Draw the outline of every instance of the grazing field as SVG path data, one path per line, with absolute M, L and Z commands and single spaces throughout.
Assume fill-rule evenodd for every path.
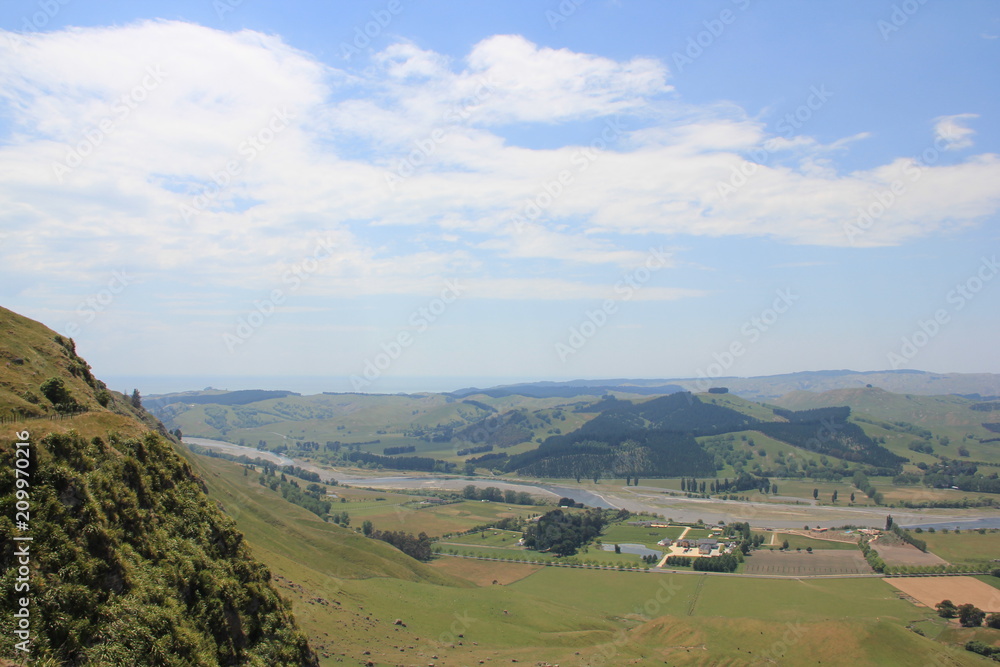
M 389 518 L 403 511 L 400 528 L 409 532 L 435 521 L 469 528 L 510 512 L 537 512 L 545 508 L 521 508 L 494 503 L 418 504 L 421 499 L 389 494 L 351 495 L 350 502 L 334 504 L 334 510 L 351 513 L 351 529 L 345 530 L 281 499 L 280 495 L 258 485 L 254 474 L 244 477 L 242 467 L 222 460 L 189 457 L 197 472 L 206 480 L 213 498 L 222 503 L 270 570 L 318 653 L 323 667 L 346 664 L 433 664 L 443 667 L 480 664 L 545 663 L 568 665 L 749 665 L 762 664 L 885 665 L 944 664 L 958 666 L 984 664 L 980 657 L 906 630 L 907 623 L 937 621 L 933 611 L 899 599 L 897 591 L 880 579 L 762 579 L 745 577 L 633 572 L 542 566 L 441 556 L 430 564 L 416 563 L 385 543 L 365 539 L 353 530 L 368 516 L 381 529 L 393 529 Z M 490 544 L 511 539 L 514 532 L 488 531 L 485 539 L 476 534 L 459 537 L 473 545 L 452 547 L 491 556 L 554 557 Z M 804 561 L 815 568 L 822 554 L 758 552 L 747 561 L 783 558 L 782 564 Z M 592 547 L 575 558 L 639 565 L 638 557 L 597 551 Z M 828 551 L 834 559 L 859 556 L 857 551 Z
M 744 572 L 748 574 L 758 574 L 796 576 L 851 574 L 874 574 L 859 550 L 848 551 L 836 550 L 816 550 L 812 553 L 794 551 L 790 552 L 759 550 L 747 557 Z
M 932 608 L 942 600 L 949 599 L 956 605 L 970 603 L 986 612 L 1000 612 L 1000 591 L 973 577 L 957 576 L 959 577 L 894 577 L 885 580 L 890 584 L 918 601 L 925 606 Z
M 778 546 L 786 539 L 789 543 L 789 548 L 792 549 L 812 547 L 815 550 L 858 550 L 858 545 L 855 537 L 851 540 L 829 539 L 822 537 L 829 533 L 818 534 L 815 538 L 798 532 L 790 533 L 778 533 L 775 539 Z
M 451 575 L 465 579 L 480 586 L 503 585 L 508 585 L 532 575 L 545 566 L 516 563 L 504 563 L 454 557 L 441 557 L 431 563 L 431 567 L 437 568 Z
M 889 545 L 881 544 L 877 540 L 871 544 L 876 550 L 879 556 L 889 566 L 922 566 L 947 565 L 946 561 L 932 553 L 926 553 L 908 544 Z
M 392 501 L 392 494 L 382 493 L 390 499 L 383 503 L 359 505 L 352 503 L 335 504 L 332 511 L 349 511 L 353 525 L 358 525 L 364 520 L 371 520 L 377 530 L 402 530 L 415 534 L 425 532 L 432 537 L 463 531 L 504 518 L 519 516 L 526 517 L 544 512 L 548 508 L 535 506 L 523 506 L 477 501 L 467 501 L 440 505 L 428 504 L 425 499 L 417 499 L 402 503 Z
M 683 527 L 673 526 L 666 528 L 655 528 L 639 526 L 630 526 L 626 524 L 618 523 L 607 528 L 601 538 L 604 544 L 627 543 L 640 543 L 652 549 L 658 549 L 657 542 L 665 538 L 677 539 L 685 529 Z
M 1000 565 L 994 561 L 1000 558 L 1000 532 L 986 532 L 982 534 L 975 531 L 965 531 L 958 533 L 951 531 L 944 533 L 939 531 L 934 533 L 925 532 L 917 536 L 926 541 L 929 550 L 950 563 L 957 564 L 970 564 L 983 563 L 989 569 Z

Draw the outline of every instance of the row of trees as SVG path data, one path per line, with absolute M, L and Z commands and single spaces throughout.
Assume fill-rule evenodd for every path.
M 310 484 L 306 490 L 302 489 L 297 481 L 288 479 L 285 474 L 275 475 L 274 470 L 270 468 L 265 468 L 263 473 L 257 478 L 260 484 L 280 493 L 285 500 L 302 507 L 321 517 L 325 517 L 331 511 L 331 502 L 321 499 L 325 492 L 324 487 L 317 484 Z
M 463 487 L 462 497 L 469 500 L 485 500 L 493 502 L 500 502 L 509 504 L 526 505 L 535 505 L 534 499 L 529 492 L 518 492 L 511 489 L 504 490 L 494 487 L 477 488 L 476 486 L 470 484 Z
M 430 560 L 433 554 L 432 545 L 432 540 L 423 532 L 416 536 L 402 531 L 382 531 L 376 530 L 370 526 L 370 522 L 366 522 L 367 526 L 362 529 L 370 531 L 366 534 L 373 539 L 377 539 L 392 545 L 407 555 L 417 560 L 424 561 Z
M 988 616 L 985 612 L 972 604 L 968 603 L 956 606 L 950 599 L 946 599 L 935 605 L 940 617 L 949 619 L 957 618 L 963 627 L 980 627 L 985 621 L 988 628 L 1000 629 L 1000 613 L 993 613 Z
M 723 555 L 712 557 L 700 557 L 693 560 L 692 567 L 695 571 L 718 572 L 734 572 L 737 568 L 740 561 L 740 556 L 732 554 L 723 554 Z

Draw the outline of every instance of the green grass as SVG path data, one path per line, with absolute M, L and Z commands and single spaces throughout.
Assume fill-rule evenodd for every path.
M 944 647 L 903 629 L 904 624 L 934 615 L 899 599 L 879 580 L 794 581 L 546 567 L 510 585 L 476 587 L 447 575 L 447 568 L 423 566 L 387 546 L 322 521 L 254 484 L 252 475 L 244 478 L 240 467 L 222 460 L 191 457 L 213 494 L 237 520 L 256 553 L 271 569 L 315 647 L 323 652 L 322 665 L 370 659 L 376 664 L 476 664 L 478 660 L 588 664 L 614 651 L 610 664 L 645 664 L 654 655 L 673 664 L 747 664 L 781 644 L 789 628 L 801 624 L 805 631 L 778 654 L 780 663 L 801 664 L 822 654 L 824 664 L 910 665 L 948 651 Z M 497 503 L 462 503 L 407 510 L 405 526 L 414 526 L 419 516 L 435 517 L 439 521 L 480 522 L 487 515 L 509 511 Z M 477 536 L 459 538 L 474 543 L 476 539 L 501 548 L 460 547 L 470 553 L 553 559 L 548 555 L 502 548 L 513 533 L 494 536 L 490 530 L 485 541 Z M 591 549 L 577 558 L 640 566 L 638 557 Z M 976 665 L 975 658 L 956 650 L 951 665 Z M 366 505 L 364 512 L 376 512 L 382 503 L 368 499 L 334 506 Z M 628 641 L 615 642 L 617 631 L 624 631 Z M 704 646 L 709 648 L 687 651 L 676 646 Z M 706 528 L 689 533 L 694 537 L 711 532 Z M 392 625 L 398 617 L 407 627 Z
M 622 523 L 616 523 L 605 529 L 601 537 L 604 544 L 627 543 L 633 543 L 642 544 L 652 549 L 659 549 L 657 542 L 665 538 L 676 539 L 683 532 L 684 528 L 675 526 L 667 528 L 654 528 L 638 526 L 632 526 Z
M 789 549 L 794 550 L 798 548 L 804 549 L 811 547 L 815 550 L 856 550 L 860 547 L 855 543 L 843 542 L 838 541 L 815 539 L 799 535 L 784 533 L 779 533 L 776 538 L 777 544 L 776 546 L 780 546 L 785 539 L 789 542 Z
M 898 598 L 896 589 L 879 579 L 805 579 L 799 580 L 708 577 L 697 608 L 700 615 L 740 618 L 747 615 L 751 608 L 753 618 L 769 621 L 819 621 L 842 618 L 860 618 L 893 617 L 907 622 L 923 617 L 924 612 L 913 605 Z
M 450 543 L 466 544 L 470 546 L 497 547 L 503 547 L 505 548 L 516 547 L 517 543 L 522 538 L 523 533 L 515 531 L 495 530 L 490 530 L 451 537 L 444 540 Z
M 333 511 L 349 511 L 353 525 L 359 525 L 362 520 L 371 520 L 375 528 L 381 530 L 402 530 L 416 534 L 424 532 L 433 537 L 451 533 L 463 532 L 473 527 L 493 522 L 506 517 L 516 516 L 527 517 L 544 512 L 546 508 L 538 506 L 507 505 L 503 503 L 485 503 L 477 501 L 466 501 L 441 505 L 425 504 L 418 496 L 401 504 L 392 500 L 391 495 L 385 494 L 391 498 L 384 504 L 378 503 L 356 512 L 353 507 L 354 503 L 334 504 Z
M 980 564 L 989 569 L 1000 567 L 1000 563 L 994 563 L 993 560 L 1000 559 L 1000 532 L 987 532 L 983 534 L 973 531 L 963 531 L 957 534 L 952 531 L 945 533 L 938 531 L 934 533 L 925 532 L 913 535 L 926 541 L 928 550 L 952 564 Z

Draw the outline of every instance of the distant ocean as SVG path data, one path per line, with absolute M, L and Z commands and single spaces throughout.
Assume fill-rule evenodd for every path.
M 355 391 L 348 376 L 327 376 L 319 377 L 297 376 L 152 376 L 128 375 L 109 375 L 102 377 L 110 389 L 130 394 L 133 389 L 138 389 L 143 396 L 199 390 L 210 388 L 233 391 L 250 389 L 273 390 L 286 390 L 306 395 L 319 394 L 325 392 L 351 392 Z M 469 387 L 485 388 L 534 380 L 533 378 L 473 377 L 384 377 L 375 380 L 360 390 L 365 393 L 391 394 L 428 392 L 443 393 Z

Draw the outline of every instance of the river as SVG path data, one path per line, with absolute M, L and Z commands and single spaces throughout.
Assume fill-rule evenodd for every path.
M 503 490 L 524 491 L 555 500 L 561 497 L 568 497 L 587 506 L 659 514 L 677 521 L 694 522 L 700 519 L 709 525 L 721 522 L 748 521 L 757 526 L 776 528 L 801 528 L 805 525 L 831 528 L 847 525 L 881 527 L 885 525 L 886 515 L 891 513 L 897 523 L 905 527 L 929 527 L 954 529 L 1000 528 L 1000 518 L 993 509 L 959 510 L 912 510 L 876 507 L 813 506 L 802 501 L 796 503 L 748 502 L 684 497 L 666 494 L 655 487 L 620 487 L 609 485 L 607 489 L 597 492 L 587 489 L 542 483 L 481 477 L 466 477 L 422 474 L 385 476 L 346 476 L 306 460 L 292 459 L 270 452 L 210 439 L 185 437 L 184 442 L 233 454 L 263 459 L 282 465 L 295 465 L 318 474 L 325 481 L 335 480 L 342 485 L 386 489 L 410 489 L 460 491 L 468 484 L 481 488 L 493 486 Z

